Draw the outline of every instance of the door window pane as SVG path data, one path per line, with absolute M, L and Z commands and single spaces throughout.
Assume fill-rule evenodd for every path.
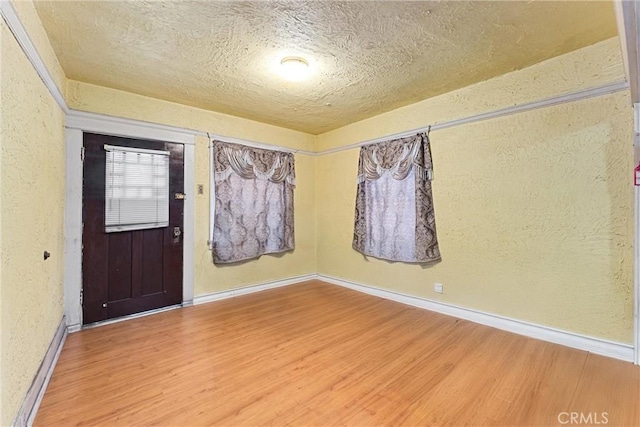
M 169 210 L 169 151 L 149 150 L 125 147 L 105 145 L 106 155 L 105 190 L 105 232 L 113 232 L 164 227 L 168 226 Z

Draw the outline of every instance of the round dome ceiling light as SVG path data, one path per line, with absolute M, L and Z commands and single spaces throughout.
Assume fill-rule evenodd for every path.
M 284 78 L 288 80 L 296 82 L 304 79 L 309 76 L 309 64 L 304 58 L 295 56 L 290 56 L 282 59 L 281 62 L 281 72 Z

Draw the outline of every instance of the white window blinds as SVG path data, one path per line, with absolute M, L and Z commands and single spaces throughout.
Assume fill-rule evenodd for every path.
M 164 227 L 168 226 L 169 214 L 169 151 L 150 150 L 118 146 L 105 145 L 106 155 L 105 190 L 105 233 L 114 232 Z

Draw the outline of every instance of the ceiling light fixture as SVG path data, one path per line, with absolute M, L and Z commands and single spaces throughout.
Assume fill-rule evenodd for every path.
M 300 57 L 292 56 L 282 58 L 281 63 L 281 72 L 284 77 L 288 80 L 296 82 L 305 79 L 309 74 L 309 64 L 304 58 Z

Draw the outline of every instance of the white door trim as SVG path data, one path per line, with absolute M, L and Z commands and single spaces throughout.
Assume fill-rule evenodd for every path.
M 634 226 L 635 230 L 634 237 L 634 316 L 634 362 L 636 365 L 640 365 L 640 284 L 640 187 L 636 186 L 634 188 L 634 201 L 635 211 Z
M 82 287 L 82 184 L 83 164 L 81 160 L 81 152 L 83 144 L 83 132 L 90 132 L 108 135 L 179 143 L 184 145 L 184 182 L 185 188 L 183 258 L 183 305 L 193 304 L 195 263 L 194 259 L 195 239 L 195 141 L 196 133 L 192 131 L 128 119 L 121 119 L 94 113 L 88 113 L 71 110 L 66 119 L 66 188 L 65 211 L 65 262 L 64 303 L 65 311 L 70 333 L 82 328 L 82 308 L 80 302 L 80 295 Z
M 640 161 L 640 52 L 640 7 L 636 1 L 615 0 L 614 5 L 623 60 L 626 76 L 629 82 L 631 99 L 634 109 L 634 162 Z M 633 301 L 634 309 L 633 321 L 634 333 L 634 363 L 640 366 L 640 190 L 635 186 L 634 191 L 634 293 Z
M 634 308 L 634 363 L 640 366 L 640 187 L 634 185 L 634 280 L 634 296 L 633 300 Z M 633 153 L 635 161 L 640 160 L 640 103 L 634 103 L 634 135 L 633 139 L 634 153 Z
M 66 114 L 65 125 L 68 129 L 77 129 L 89 132 L 108 135 L 142 139 L 148 139 L 192 145 L 195 144 L 195 137 L 200 133 L 194 130 L 131 119 L 112 116 L 96 113 L 75 110 L 72 109 Z
M 66 141 L 65 154 L 66 159 L 65 173 L 65 228 L 64 232 L 65 246 L 64 261 L 65 265 L 64 274 L 64 311 L 70 332 L 81 329 L 82 321 L 82 310 L 80 299 L 82 284 L 82 199 L 83 165 L 81 157 L 83 142 L 83 131 L 76 129 L 66 129 L 65 134 Z

